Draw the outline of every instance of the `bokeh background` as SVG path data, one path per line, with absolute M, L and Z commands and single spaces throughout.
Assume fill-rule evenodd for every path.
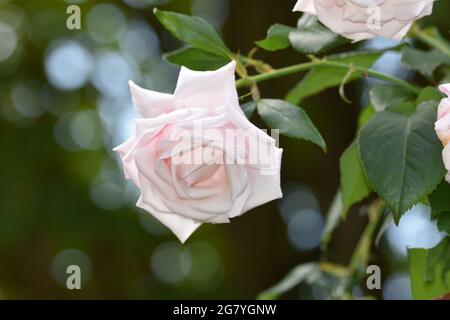
M 359 111 L 367 102 L 367 90 L 375 83 L 366 80 L 347 86 L 347 93 L 354 103 L 350 105 L 342 102 L 335 88 L 303 102 L 303 106 L 322 133 L 329 147 L 327 154 L 310 144 L 283 138 L 281 144 L 285 151 L 283 163 L 283 186 L 285 198 L 256 209 L 226 225 L 203 225 L 183 247 L 171 233 L 148 214 L 133 207 L 138 196 L 135 188 L 124 180 L 117 158 L 110 149 L 128 139 L 135 114 L 131 104 L 127 83 L 131 79 L 142 86 L 164 92 L 173 92 L 179 69 L 165 62 L 160 55 L 182 46 L 157 23 L 151 11 L 154 7 L 202 16 L 220 30 L 227 44 L 236 52 L 246 53 L 254 47 L 253 41 L 263 39 L 269 26 L 277 22 L 294 25 L 300 14 L 291 12 L 295 0 L 188 0 L 58 1 L 0 0 L 0 299 L 254 299 L 258 293 L 274 284 L 297 264 L 320 259 L 319 242 L 327 210 L 339 185 L 339 157 L 355 136 Z M 383 290 L 371 294 L 384 299 L 410 299 L 409 280 L 406 271 L 406 246 L 431 247 L 443 237 L 429 220 L 429 209 L 418 205 L 406 216 L 399 227 L 390 226 L 374 253 L 374 261 L 383 267 Z M 366 218 L 357 207 L 335 233 L 328 255 L 330 261 L 346 265 L 366 222 Z M 301 74 L 263 84 L 260 89 L 265 98 L 280 98 L 301 79 Z M 450 2 L 439 0 L 433 16 L 424 20 L 424 24 L 435 24 L 448 39 Z M 272 54 L 258 52 L 258 56 L 276 67 L 306 60 L 300 54 L 288 50 Z M 377 63 L 376 68 L 406 78 L 414 76 L 400 67 L 398 54 L 388 53 Z M 82 270 L 82 290 L 70 291 L 66 289 L 66 266 L 78 264 Z M 328 299 L 324 291 L 303 285 L 285 296 L 291 299 Z M 82 30 L 68 30 L 66 10 L 69 4 L 79 4 L 82 16 Z M 376 39 L 363 45 L 374 48 L 393 44 Z M 355 295 L 363 295 L 364 289 L 355 287 Z M 257 117 L 253 120 L 263 128 Z

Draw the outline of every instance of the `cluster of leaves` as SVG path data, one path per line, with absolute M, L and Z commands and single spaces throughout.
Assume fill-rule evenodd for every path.
M 225 44 L 215 29 L 202 18 L 194 17 L 172 12 L 168 12 L 155 9 L 155 15 L 164 26 L 178 39 L 188 45 L 188 46 L 165 55 L 165 59 L 174 64 L 187 67 L 193 70 L 203 71 L 214 70 L 227 64 L 232 60 L 241 61 L 241 57 L 230 50 Z M 280 133 L 296 138 L 311 141 L 326 151 L 326 145 L 324 140 L 304 110 L 287 101 L 272 99 L 264 99 L 256 101 L 252 101 L 242 106 L 247 116 L 250 118 L 256 110 L 269 127 L 276 129 L 280 129 Z M 307 46 L 311 52 L 318 43 L 311 42 Z M 269 47 L 270 39 L 266 39 L 266 47 Z M 311 25 L 309 28 L 313 30 Z
M 442 145 L 434 131 L 438 104 L 443 96 L 433 87 L 420 88 L 413 85 L 404 86 L 393 81 L 393 85 L 376 85 L 369 93 L 370 103 L 361 113 L 358 132 L 355 140 L 340 158 L 341 186 L 329 216 L 323 239 L 325 247 L 342 216 L 346 216 L 351 208 L 375 192 L 392 214 L 394 221 L 398 224 L 405 213 L 418 203 L 429 204 L 441 231 L 450 233 L 450 185 L 443 180 L 446 172 L 442 159 Z M 269 127 L 279 129 L 284 135 L 313 142 L 326 151 L 326 143 L 304 110 L 297 106 L 306 98 L 329 88 L 338 87 L 344 100 L 343 85 L 360 78 L 387 50 L 368 51 L 354 50 L 350 52 L 324 56 L 325 51 L 350 42 L 321 25 L 314 16 L 303 15 L 295 27 L 275 23 L 268 31 L 266 38 L 255 43 L 261 48 L 270 51 L 284 50 L 290 47 L 311 58 L 312 62 L 305 76 L 287 95 L 284 100 L 270 99 L 260 99 L 259 94 L 241 107 L 250 119 L 256 110 Z M 233 52 L 227 47 L 216 30 L 203 19 L 170 12 L 155 10 L 156 17 L 173 35 L 188 46 L 164 56 L 171 63 L 202 71 L 216 69 L 235 59 L 238 63 L 238 73 L 243 78 L 247 77 L 247 67 L 251 66 L 261 73 L 275 71 L 262 69 L 260 62 Z M 432 297 L 423 288 L 437 286 L 433 281 L 436 277 L 429 274 L 439 273 L 444 280 L 449 269 L 450 244 L 447 238 L 438 248 L 428 251 L 415 249 L 410 251 L 411 270 L 416 298 Z M 450 57 L 438 50 L 425 51 L 405 46 L 386 49 L 400 51 L 403 66 L 421 75 L 426 80 L 434 83 L 435 72 L 441 65 L 450 65 Z M 296 268 L 288 278 L 268 293 L 277 296 L 302 280 L 316 282 L 322 272 L 317 263 Z M 430 290 L 433 294 L 450 292 L 448 281 L 440 281 L 444 288 Z M 322 55 L 320 61 L 332 62 L 327 64 L 314 63 L 318 58 L 310 55 Z

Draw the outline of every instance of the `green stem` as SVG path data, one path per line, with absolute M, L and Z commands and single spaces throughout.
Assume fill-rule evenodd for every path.
M 370 69 L 349 64 L 334 61 L 318 60 L 314 61 L 295 65 L 271 71 L 266 73 L 241 79 L 236 82 L 237 89 L 251 86 L 252 83 L 258 83 L 278 78 L 297 73 L 311 69 L 318 66 L 328 66 L 345 69 L 353 68 L 355 71 L 360 72 L 368 76 L 393 83 L 405 89 L 414 93 L 418 93 L 421 89 L 399 78 L 381 73 Z
M 362 274 L 365 274 L 366 269 L 370 260 L 372 245 L 378 227 L 381 219 L 382 219 L 385 208 L 384 202 L 378 198 L 372 204 L 369 209 L 369 222 L 364 231 L 351 258 L 350 262 L 347 268 L 348 276 L 344 278 L 339 282 L 334 291 L 334 295 L 338 298 L 343 299 L 352 299 L 352 289 L 355 283 L 358 282 Z
M 261 73 L 265 73 L 272 72 L 273 70 L 273 68 L 268 64 L 263 61 L 254 59 L 252 58 L 241 55 L 238 55 L 237 58 L 239 60 L 243 63 L 253 67 L 259 72 Z
M 431 47 L 438 49 L 440 51 L 450 57 L 450 45 L 446 40 L 442 38 L 438 35 L 433 35 L 429 32 L 423 30 L 416 25 L 415 24 L 411 30 L 411 35 L 421 41 L 425 43 Z
M 349 267 L 351 274 L 357 274 L 363 269 L 367 268 L 370 258 L 371 250 L 373 241 L 376 235 L 377 228 L 383 215 L 385 208 L 384 202 L 378 199 L 373 202 L 369 209 L 369 222 L 355 250 L 350 262 Z

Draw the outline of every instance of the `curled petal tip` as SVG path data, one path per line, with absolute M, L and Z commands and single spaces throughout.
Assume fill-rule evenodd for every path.
M 439 90 L 443 93 L 448 94 L 446 95 L 450 96 L 450 83 L 446 84 L 444 84 L 439 86 Z

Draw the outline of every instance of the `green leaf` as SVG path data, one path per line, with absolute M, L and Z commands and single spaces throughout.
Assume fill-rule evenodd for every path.
M 450 270 L 450 236 L 442 240 L 440 244 L 433 248 L 429 250 L 427 259 L 425 279 L 428 284 L 439 278 L 445 283 L 447 274 Z M 444 267 L 441 274 L 436 274 L 436 267 L 441 263 Z
M 223 42 L 223 41 L 215 29 L 208 23 L 204 19 L 167 11 L 162 11 L 155 8 L 154 13 L 157 18 L 164 26 L 168 30 L 178 39 L 193 47 L 228 59 L 233 55 Z
M 285 293 L 304 282 L 308 282 L 309 283 L 314 282 L 317 277 L 320 277 L 321 273 L 319 265 L 315 263 L 309 263 L 307 264 L 299 265 L 288 273 L 278 284 L 266 290 L 257 296 L 259 300 L 273 300 L 277 299 L 284 293 Z
M 370 195 L 371 189 L 367 181 L 360 158 L 358 149 L 359 147 L 357 142 L 355 142 L 345 151 L 340 160 L 341 182 L 343 205 L 342 215 L 345 217 L 350 209 L 354 204 L 358 203 Z
M 279 129 L 281 134 L 294 138 L 307 140 L 316 144 L 321 147 L 325 152 L 327 148 L 326 144 L 322 137 L 304 110 L 299 107 L 282 100 L 268 99 L 263 99 L 258 103 L 257 110 L 261 117 L 270 128 L 275 129 Z
M 344 77 L 348 74 L 348 69 L 339 68 L 328 66 L 317 66 L 309 71 L 300 83 L 288 93 L 286 100 L 294 104 L 299 104 L 304 99 L 310 96 L 321 92 L 326 89 L 340 86 Z M 350 64 L 361 67 L 368 68 L 372 66 L 379 58 L 382 54 L 382 52 L 352 52 L 343 54 L 328 56 L 327 60 Z M 361 77 L 361 72 L 354 72 L 348 80 L 347 83 L 355 80 Z
M 437 225 L 440 232 L 445 232 L 448 234 L 450 234 L 450 210 L 449 212 L 445 212 L 441 213 L 438 217 Z
M 432 249 L 408 249 L 408 256 L 412 291 L 413 297 L 418 300 L 426 300 L 435 299 L 450 292 L 450 274 L 449 270 L 450 266 L 450 238 L 447 237 L 436 247 Z
M 256 109 L 257 103 L 253 101 L 249 101 L 241 106 L 241 107 L 245 114 L 248 119 L 249 119 L 253 116 L 254 112 Z
M 440 66 L 444 64 L 450 64 L 450 58 L 444 54 L 437 50 L 433 50 L 428 52 L 417 49 L 407 47 L 402 50 L 401 62 L 403 66 L 410 69 L 418 71 L 423 75 L 428 78 L 432 77 L 435 70 Z
M 358 129 L 360 129 L 365 126 L 376 113 L 374 106 L 370 104 L 371 105 L 366 106 L 360 114 L 358 120 Z
M 435 88 L 430 86 L 421 90 L 416 101 L 416 104 L 419 105 L 424 102 L 432 100 L 440 101 L 442 98 L 442 94 Z
M 275 24 L 268 29 L 267 36 L 264 40 L 257 41 L 256 44 L 260 47 L 266 50 L 271 51 L 275 51 L 285 49 L 290 46 L 289 36 L 290 32 L 297 29 L 292 27 L 280 24 Z
M 384 111 L 390 107 L 396 104 L 409 100 L 412 96 L 410 93 L 399 87 L 393 86 L 384 86 L 380 85 L 375 87 L 370 90 L 369 94 L 371 103 L 374 107 L 377 112 Z
M 442 160 L 442 146 L 436 135 L 434 130 L 437 108 L 437 103 L 432 101 L 425 103 L 418 107 L 416 112 L 410 116 L 389 111 L 385 111 L 375 115 L 361 131 L 359 141 L 361 159 L 369 182 L 375 190 L 386 202 L 394 217 L 394 221 L 398 224 L 403 214 L 422 199 L 429 195 L 438 186 L 445 174 L 445 170 Z
M 188 48 L 183 48 L 164 55 L 164 59 L 165 59 L 171 63 L 180 66 L 184 66 L 192 70 L 201 71 L 211 71 L 219 69 L 225 65 L 230 62 L 230 60 L 210 53 L 199 49 L 187 47 Z
M 432 215 L 435 219 L 442 213 L 446 212 L 450 212 L 450 185 L 444 179 L 439 185 L 435 191 L 431 194 L 429 198 L 430 206 L 432 210 Z
M 410 115 L 414 114 L 416 110 L 416 106 L 417 106 L 414 102 L 410 101 L 405 101 L 390 106 L 388 109 L 388 111 L 389 111 L 406 115 Z
M 309 21 L 307 25 L 300 26 L 289 34 L 289 40 L 293 47 L 299 52 L 307 54 L 316 54 L 327 50 L 342 44 L 348 43 L 349 40 L 335 33 L 316 20 L 315 22 Z

